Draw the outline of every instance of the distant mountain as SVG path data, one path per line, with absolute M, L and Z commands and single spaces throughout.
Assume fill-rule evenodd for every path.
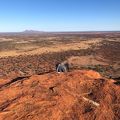
M 34 33 L 46 33 L 43 31 L 31 30 L 26 30 L 22 32 L 25 33 L 31 33 L 29 34 Z

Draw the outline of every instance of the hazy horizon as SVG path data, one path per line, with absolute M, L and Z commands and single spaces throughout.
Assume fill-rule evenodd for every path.
M 32 30 L 33 31 L 29 30 L 31 31 L 27 30 L 29 31 L 24 30 L 22 31 L 5 31 L 1 32 L 0 30 L 0 33 L 28 33 L 26 32 L 31 33 L 29 32 L 33 33 L 37 32 L 36 33 L 38 32 L 39 33 L 73 33 L 71 32 L 76 33 L 89 33 L 102 32 L 100 33 L 109 32 L 120 32 L 120 30 L 112 30 L 98 31 L 74 31 L 76 30 L 72 31 L 46 31 Z
M 59 32 L 78 31 L 82 32 L 89 31 L 120 31 L 120 2 L 119 0 L 67 0 L 18 0 L 1 0 L 0 3 L 0 32 L 21 32 L 27 29 L 30 30 L 42 31 L 49 32 Z

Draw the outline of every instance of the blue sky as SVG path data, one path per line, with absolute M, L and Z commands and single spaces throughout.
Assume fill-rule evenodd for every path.
M 22 31 L 28 29 L 44 31 L 103 31 L 120 30 L 120 0 L 0 0 L 0 32 L 7 32 Z

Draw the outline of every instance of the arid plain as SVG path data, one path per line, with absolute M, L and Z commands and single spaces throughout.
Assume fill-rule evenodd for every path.
M 120 54 L 120 32 L 95 32 L 81 33 L 77 32 L 61 33 L 26 33 L 1 33 L 0 36 L 0 119 L 3 120 L 44 120 L 94 120 L 120 120 Z M 60 74 L 56 73 L 55 67 L 57 63 L 61 63 L 64 62 L 68 62 L 69 66 L 69 72 Z

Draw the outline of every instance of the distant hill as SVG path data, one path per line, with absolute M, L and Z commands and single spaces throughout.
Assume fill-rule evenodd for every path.
M 43 31 L 31 30 L 26 30 L 21 33 L 31 33 L 29 34 L 34 33 L 46 33 Z

